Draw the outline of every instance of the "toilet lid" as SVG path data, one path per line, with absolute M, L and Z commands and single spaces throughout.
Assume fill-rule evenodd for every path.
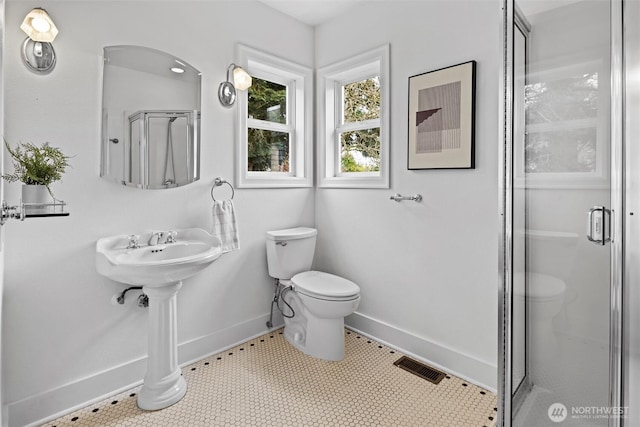
M 266 237 L 268 240 L 281 241 L 302 239 L 315 236 L 317 235 L 317 230 L 312 228 L 304 227 L 296 227 L 296 228 L 268 231 L 266 233 Z
M 316 271 L 307 271 L 295 275 L 291 280 L 297 292 L 313 297 L 324 298 L 339 298 L 341 299 L 355 296 L 359 294 L 360 288 L 354 283 L 344 278 L 327 273 Z

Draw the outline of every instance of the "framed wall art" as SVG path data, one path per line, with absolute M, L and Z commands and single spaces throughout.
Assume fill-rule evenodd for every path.
M 475 97 L 475 77 L 476 61 L 470 61 L 465 63 L 409 77 L 408 157 L 408 169 L 471 169 L 475 167 L 474 157 Z

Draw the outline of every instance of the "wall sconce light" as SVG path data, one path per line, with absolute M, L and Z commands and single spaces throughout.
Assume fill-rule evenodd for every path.
M 28 36 L 22 44 L 21 51 L 22 58 L 24 63 L 28 69 L 34 72 L 42 74 L 46 74 L 52 71 L 56 63 L 56 57 L 55 52 L 51 43 L 55 38 L 59 32 L 52 20 L 44 9 L 40 8 L 35 8 L 28 13 L 20 27 Z
M 244 69 L 232 63 L 227 70 L 226 81 L 220 84 L 218 92 L 218 96 L 221 104 L 225 107 L 230 107 L 235 103 L 236 97 L 236 89 L 241 90 L 245 90 L 252 86 L 252 78 Z M 231 83 L 230 78 L 230 74 L 233 70 L 233 76 L 234 82 Z

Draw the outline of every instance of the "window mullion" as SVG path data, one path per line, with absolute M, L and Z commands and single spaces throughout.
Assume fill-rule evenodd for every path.
M 292 125 L 290 125 L 279 123 L 266 121 L 257 119 L 247 118 L 247 127 L 264 130 L 274 131 L 278 132 L 291 133 L 294 129 Z
M 367 120 L 358 122 L 352 122 L 346 123 L 336 127 L 336 131 L 339 133 L 343 133 L 348 132 L 369 129 L 376 128 L 380 127 L 380 119 L 371 119 Z

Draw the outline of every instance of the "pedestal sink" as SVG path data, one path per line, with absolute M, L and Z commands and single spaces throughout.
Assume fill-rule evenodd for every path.
M 164 233 L 154 232 L 144 233 L 140 236 L 128 235 L 119 235 L 99 239 L 96 246 L 96 266 L 98 273 L 117 281 L 142 287 L 149 300 L 148 351 L 148 365 L 143 386 L 138 395 L 138 406 L 145 410 L 158 410 L 169 406 L 179 401 L 186 394 L 187 386 L 178 366 L 177 341 L 176 295 L 182 286 L 182 280 L 196 274 L 217 259 L 221 254 L 221 241 L 200 228 L 191 228 Z

